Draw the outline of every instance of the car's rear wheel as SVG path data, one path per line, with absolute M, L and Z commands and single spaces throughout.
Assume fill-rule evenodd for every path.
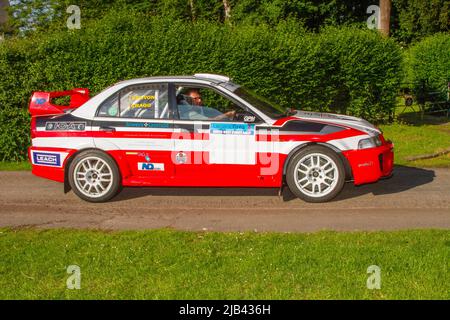
M 82 152 L 75 157 L 71 163 L 68 176 L 70 186 L 79 197 L 90 202 L 102 202 L 107 201 L 114 197 L 120 190 L 121 187 L 120 174 L 116 164 L 110 156 L 102 152 L 94 150 L 91 150 Z
M 294 155 L 290 161 L 286 173 L 286 181 L 291 191 L 298 197 L 308 202 L 325 202 L 334 198 L 342 189 L 345 182 L 345 168 L 339 156 L 332 150 L 323 146 L 316 145 L 304 148 Z

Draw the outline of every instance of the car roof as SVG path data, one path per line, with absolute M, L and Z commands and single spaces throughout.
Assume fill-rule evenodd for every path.
M 232 82 L 230 78 L 222 75 L 201 73 L 198 73 L 191 76 L 161 76 L 137 78 L 121 81 L 107 88 L 92 98 L 80 107 L 73 111 L 74 115 L 89 119 L 93 119 L 95 115 L 95 112 L 99 104 L 115 91 L 119 90 L 130 85 L 137 85 L 145 83 L 160 82 L 172 82 L 177 83 L 177 82 L 190 84 L 191 80 L 193 84 L 205 85 L 209 84 L 215 86 L 219 86 L 226 90 L 233 92 L 240 86 Z M 257 112 L 266 122 L 271 120 L 263 116 L 262 116 L 260 111 Z
M 137 78 L 120 81 L 115 84 L 124 84 L 140 82 L 151 81 L 169 81 L 173 82 L 179 80 L 206 80 L 212 83 L 216 84 L 229 83 L 234 85 L 236 84 L 232 83 L 230 78 L 224 75 L 212 74 L 202 73 L 198 73 L 191 76 L 159 76 L 149 77 Z

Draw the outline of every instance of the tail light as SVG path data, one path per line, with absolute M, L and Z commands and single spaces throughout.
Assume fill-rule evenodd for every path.
M 36 136 L 36 117 L 32 117 L 31 120 L 30 128 L 31 130 L 31 139 L 34 139 Z

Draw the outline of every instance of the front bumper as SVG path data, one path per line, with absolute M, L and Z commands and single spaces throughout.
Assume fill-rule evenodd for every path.
M 394 147 L 392 142 L 382 139 L 383 143 L 382 146 L 374 148 L 359 150 L 351 150 L 342 152 L 348 161 L 350 165 L 355 186 L 368 183 L 375 182 L 382 178 L 386 178 L 392 176 L 394 163 L 394 154 L 393 149 Z

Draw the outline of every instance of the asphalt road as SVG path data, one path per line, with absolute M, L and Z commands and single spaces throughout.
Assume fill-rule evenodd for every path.
M 393 178 L 373 184 L 356 187 L 348 183 L 341 194 L 332 202 L 321 204 L 310 204 L 297 199 L 286 189 L 280 198 L 276 189 L 236 188 L 127 188 L 110 203 L 93 204 L 82 201 L 71 192 L 65 195 L 61 184 L 33 176 L 30 172 L 0 172 L 0 227 L 23 227 L 30 226 L 44 228 L 82 228 L 118 230 L 162 228 L 166 227 L 185 230 L 308 232 L 322 230 L 392 230 L 429 228 L 450 229 L 450 169 L 423 169 L 404 167 L 397 167 Z

